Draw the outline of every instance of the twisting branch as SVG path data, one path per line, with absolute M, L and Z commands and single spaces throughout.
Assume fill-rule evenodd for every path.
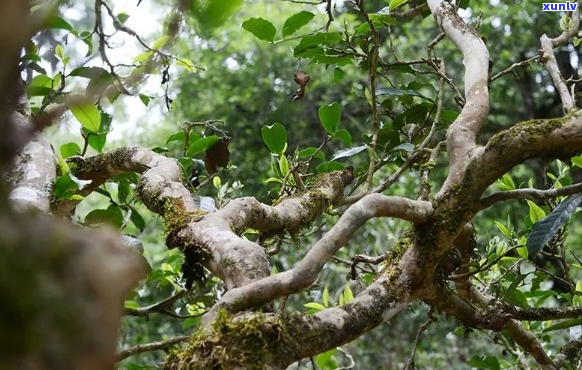
M 190 336 L 180 336 L 172 338 L 162 341 L 154 342 L 150 343 L 137 345 L 126 350 L 122 351 L 117 354 L 117 360 L 120 361 L 131 356 L 141 353 L 165 349 L 173 345 L 184 342 L 188 341 L 190 338 Z
M 311 248 L 307 254 L 295 267 L 290 270 L 255 281 L 245 286 L 230 290 L 223 297 L 204 317 L 204 321 L 208 323 L 212 321 L 220 309 L 225 309 L 231 312 L 235 312 L 267 303 L 278 298 L 298 291 L 312 284 L 325 264 L 332 258 L 333 254 L 345 245 L 365 222 L 374 217 L 395 217 L 415 223 L 420 223 L 427 219 L 432 213 L 432 204 L 428 202 L 411 200 L 404 198 L 374 194 L 369 194 L 347 209 L 330 231 L 326 234 Z
M 465 67 L 464 81 L 466 102 L 460 114 L 447 130 L 447 148 L 450 164 L 450 172 L 439 194 L 443 193 L 449 189 L 451 185 L 459 183 L 470 161 L 470 152 L 476 148 L 476 137 L 487 117 L 489 110 L 488 74 L 489 64 L 489 55 L 486 47 L 478 33 L 468 27 L 456 11 L 451 3 L 443 0 L 429 0 L 428 4 L 437 22 L 444 32 L 454 43 L 463 55 Z
M 571 22 L 562 33 L 558 37 L 551 39 L 545 34 L 540 37 L 541 48 L 539 58 L 542 63 L 545 64 L 559 94 L 565 111 L 567 112 L 571 110 L 575 107 L 575 101 L 573 95 L 569 91 L 568 87 L 560 71 L 553 49 L 566 43 L 571 38 L 578 34 L 580 21 L 579 8 L 580 4 L 576 1 L 576 7 L 569 17 L 568 22 Z
M 578 183 L 559 188 L 544 190 L 531 188 L 511 190 L 509 191 L 494 193 L 481 199 L 481 209 L 485 209 L 498 202 L 515 199 L 545 200 L 555 198 L 561 196 L 566 196 L 582 192 L 582 183 Z

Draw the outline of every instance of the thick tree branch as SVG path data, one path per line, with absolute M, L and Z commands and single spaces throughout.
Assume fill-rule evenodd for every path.
M 464 179 L 462 187 L 466 187 L 466 195 L 472 197 L 480 197 L 487 187 L 512 168 L 528 159 L 537 157 L 567 159 L 582 152 L 582 112 L 575 111 L 560 119 L 542 120 L 532 120 L 519 123 L 510 128 L 499 133 L 490 139 L 485 147 L 480 148 L 474 152 L 475 157 L 468 169 Z
M 334 254 L 349 241 L 360 226 L 373 217 L 394 217 L 417 223 L 423 222 L 432 212 L 432 206 L 430 202 L 408 200 L 404 198 L 387 196 L 376 194 L 369 194 L 347 209 L 334 227 L 315 244 L 301 261 L 292 269 L 273 276 L 269 276 L 245 286 L 227 292 L 223 297 L 209 312 L 204 318 L 206 322 L 210 322 L 216 315 L 219 309 L 225 309 L 234 312 L 264 304 L 282 296 L 296 292 L 312 284 L 325 264 L 329 261 Z
M 489 108 L 488 73 L 489 65 L 489 55 L 486 47 L 477 32 L 467 26 L 457 13 L 452 4 L 443 0 L 428 0 L 428 4 L 436 21 L 445 33 L 463 54 L 465 69 L 464 81 L 465 85 L 465 98 L 466 102 L 460 114 L 447 130 L 447 148 L 450 164 L 450 172 L 442 188 L 441 193 L 447 190 L 451 185 L 459 182 L 470 161 L 470 153 L 476 146 L 476 137 L 488 116 Z

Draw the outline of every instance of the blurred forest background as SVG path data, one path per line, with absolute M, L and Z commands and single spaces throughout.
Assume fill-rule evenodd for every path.
M 353 165 L 357 170 L 367 166 L 366 151 L 336 157 L 345 148 L 356 148 L 370 141 L 367 66 L 348 59 L 324 63 L 293 55 L 299 40 L 292 35 L 274 42 L 261 41 L 241 26 L 248 18 L 265 18 L 280 29 L 287 18 L 303 10 L 314 14 L 314 19 L 299 34 L 306 34 L 325 26 L 329 16 L 325 4 L 313 5 L 299 1 L 227 0 L 209 10 L 204 4 L 186 14 L 186 25 L 169 51 L 186 61 L 153 71 L 136 96 L 123 97 L 102 107 L 111 123 L 103 150 L 124 146 L 143 146 L 180 159 L 189 174 L 196 168 L 201 186 L 192 189 L 197 197 L 213 197 L 218 207 L 234 197 L 249 195 L 268 203 L 280 196 L 279 163 L 264 142 L 261 131 L 265 125 L 281 124 L 287 132 L 287 153 L 296 158 L 310 157 L 320 147 L 311 167 L 314 173 Z M 517 122 L 533 118 L 548 118 L 562 116 L 561 104 L 544 67 L 535 61 L 541 35 L 560 33 L 560 13 L 542 13 L 538 2 L 519 0 L 464 0 L 459 14 L 485 37 L 492 61 L 492 75 L 526 59 L 531 61 L 498 79 L 491 87 L 492 109 L 480 141 Z M 428 319 L 427 307 L 416 303 L 396 318 L 342 348 L 292 366 L 297 369 L 332 369 L 349 364 L 352 357 L 356 369 L 403 369 L 415 345 L 417 369 L 514 368 L 521 351 L 502 334 L 471 330 L 437 312 L 416 344 L 418 330 Z M 286 310 L 306 312 L 344 301 L 361 291 L 374 272 L 364 269 L 357 280 L 350 279 L 350 259 L 357 254 L 380 256 L 406 231 L 400 221 L 377 219 L 370 221 L 324 271 L 316 285 L 302 293 L 289 298 Z M 404 122 L 399 135 L 383 138 L 394 154 L 379 172 L 389 176 L 401 165 L 415 142 L 413 122 L 432 114 L 430 101 L 435 101 L 438 79 L 414 65 L 404 64 L 388 71 L 379 94 L 382 108 L 391 113 L 394 125 Z M 166 248 L 161 220 L 138 204 L 132 204 L 132 222 L 122 221 L 123 233 L 140 238 L 151 271 L 148 278 L 125 303 L 130 310 L 160 302 L 185 287 L 181 275 L 182 255 Z M 146 316 L 130 315 L 123 320 L 119 350 L 186 334 L 198 325 L 199 317 L 223 291 L 220 281 L 211 277 L 204 288 L 196 287 L 162 312 Z M 525 201 L 498 204 L 479 214 L 475 221 L 479 247 L 477 261 L 492 260 L 523 239 L 532 226 L 532 207 Z M 518 276 L 508 268 L 516 259 L 507 255 L 498 265 L 478 278 L 500 293 L 534 306 L 545 302 L 575 299 L 576 292 L 551 275 L 563 276 L 564 272 L 552 261 L 537 261 L 548 273 L 535 272 L 542 285 L 514 283 Z M 440 34 L 428 10 L 422 16 L 384 28 L 380 54 L 387 60 L 410 61 L 428 57 L 427 46 Z M 186 123 L 206 122 L 229 134 L 231 155 L 229 167 L 210 179 L 202 168 L 203 153 L 188 156 L 183 147 L 184 128 Z M 123 22 L 151 46 L 165 31 L 174 2 L 167 0 L 131 1 L 112 1 L 114 14 L 125 14 Z M 72 65 L 102 66 L 101 60 L 85 56 L 87 46 L 63 29 L 51 29 L 40 34 L 36 40 L 46 75 L 53 76 L 66 68 L 56 46 L 60 44 Z M 570 184 L 577 175 L 566 162 L 534 160 L 518 167 L 498 182 L 496 191 L 532 185 L 541 188 Z M 330 212 L 296 236 L 283 238 L 279 253 L 271 257 L 273 269 L 286 271 L 304 254 L 299 248 L 321 237 L 338 216 Z M 86 223 L 92 211 L 122 204 L 128 199 L 123 181 L 106 185 L 105 192 L 93 194 L 76 209 L 75 219 Z M 582 254 L 581 218 L 575 214 L 557 242 L 575 267 L 568 271 L 568 281 L 577 282 L 582 268 L 574 257 Z M 94 24 L 93 2 L 63 1 L 58 12 L 76 30 L 91 30 Z M 83 147 L 78 125 L 71 115 L 60 126 L 51 128 L 48 135 L 58 153 L 74 144 Z M 348 1 L 333 1 L 331 30 L 342 32 L 362 24 L 362 19 Z M 144 51 L 134 38 L 125 35 L 110 41 L 112 64 L 128 60 L 138 61 Z M 462 81 L 463 65 L 455 46 L 445 38 L 435 48 L 435 53 L 446 61 L 446 73 L 456 84 Z M 155 369 L 167 354 L 163 351 L 148 351 L 121 360 L 119 369 Z M 332 138 L 320 123 L 317 109 L 336 102 L 341 106 L 341 133 Z M 412 168 L 384 193 L 409 196 L 419 191 L 419 168 Z M 572 77 L 578 72 L 579 46 L 569 45 L 556 52 L 564 74 Z M 444 97 L 443 125 L 438 128 L 434 140 L 443 140 L 446 127 L 460 112 L 449 89 Z M 551 330 L 541 336 L 551 355 L 568 339 L 568 329 Z M 293 76 L 300 69 L 311 76 L 302 100 L 290 99 L 298 88 Z M 431 180 L 440 184 L 448 172 L 443 161 L 437 161 Z M 377 13 L 388 6 L 387 0 L 365 0 L 366 8 Z M 551 322 L 539 322 L 529 329 L 540 332 L 552 326 Z M 33 109 L 42 105 L 39 95 L 30 97 Z M 539 204 L 539 208 L 548 214 L 556 203 Z M 534 271 L 530 264 L 524 271 Z

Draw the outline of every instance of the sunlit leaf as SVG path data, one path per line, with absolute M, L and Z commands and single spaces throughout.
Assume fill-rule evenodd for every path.
M 272 42 L 274 41 L 276 34 L 276 29 L 274 25 L 266 19 L 260 18 L 251 18 L 242 23 L 242 27 L 246 30 L 250 32 L 256 37 L 261 40 Z
M 73 103 L 69 103 L 69 108 L 74 117 L 78 120 L 83 127 L 90 131 L 95 133 L 99 132 L 99 130 L 101 123 L 101 115 L 98 108 L 90 101 L 85 98 L 80 97 L 75 99 L 74 99 Z
M 277 154 L 281 154 L 285 151 L 287 144 L 287 133 L 283 125 L 277 123 L 268 126 L 264 126 L 261 128 L 261 132 L 263 140 L 271 152 Z
M 318 112 L 320 121 L 322 125 L 327 132 L 331 134 L 335 133 L 339 125 L 341 117 L 341 108 L 338 102 L 333 103 L 325 106 L 320 107 Z
M 282 31 L 282 36 L 285 37 L 291 35 L 301 28 L 309 23 L 313 19 L 315 15 L 313 13 L 306 11 L 302 11 L 295 14 L 288 18 L 285 22 Z

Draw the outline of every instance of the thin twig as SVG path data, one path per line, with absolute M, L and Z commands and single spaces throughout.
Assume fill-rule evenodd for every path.
M 190 336 L 180 336 L 172 338 L 162 341 L 154 342 L 150 343 L 137 345 L 130 348 L 126 350 L 122 351 L 117 354 L 117 360 L 120 361 L 131 356 L 141 353 L 151 351 L 162 350 L 170 346 L 180 343 L 188 341 L 190 338 Z

